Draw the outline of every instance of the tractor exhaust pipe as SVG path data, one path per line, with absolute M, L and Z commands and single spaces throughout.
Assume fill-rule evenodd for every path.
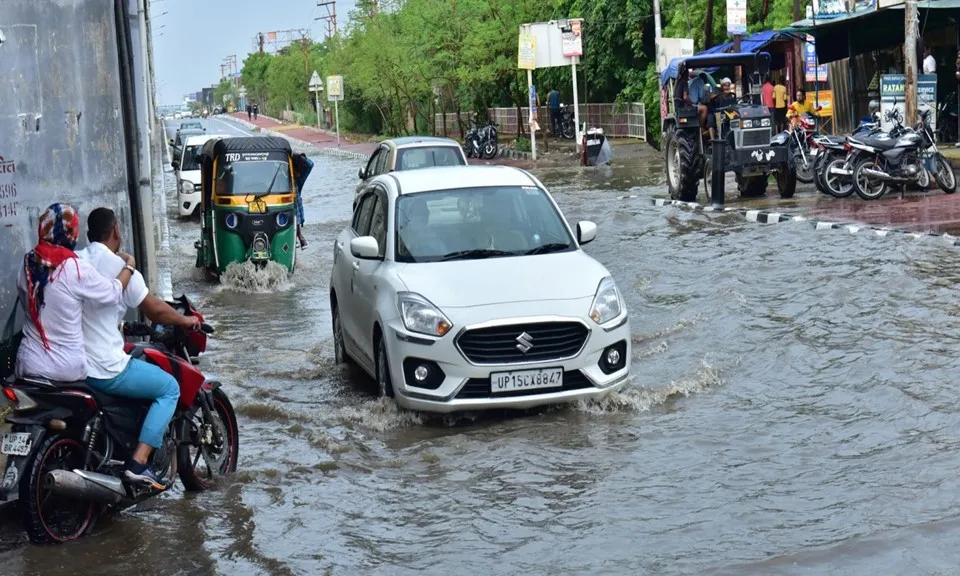
M 64 470 L 54 470 L 47 473 L 45 477 L 45 487 L 56 495 L 81 500 L 87 500 L 107 504 L 117 504 L 127 496 L 126 492 L 120 479 L 110 476 L 93 472 L 76 470 L 72 471 Z

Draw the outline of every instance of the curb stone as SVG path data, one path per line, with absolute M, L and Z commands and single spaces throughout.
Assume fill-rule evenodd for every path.
M 651 198 L 653 206 L 662 207 L 669 206 L 684 207 L 694 211 L 705 212 L 713 212 L 736 213 L 742 216 L 749 222 L 769 224 L 775 224 L 785 222 L 810 222 L 817 231 L 826 230 L 845 229 L 851 234 L 857 234 L 861 232 L 872 232 L 878 237 L 899 236 L 907 236 L 917 239 L 924 237 L 939 237 L 947 241 L 950 245 L 957 246 L 960 242 L 957 237 L 947 233 L 925 232 L 919 232 L 879 227 L 859 223 L 847 222 L 834 222 L 822 220 L 813 220 L 801 215 L 794 215 L 766 210 L 748 209 L 726 206 L 703 205 L 696 202 L 686 202 L 665 198 Z M 616 198 L 620 200 L 640 198 L 636 195 L 625 195 Z

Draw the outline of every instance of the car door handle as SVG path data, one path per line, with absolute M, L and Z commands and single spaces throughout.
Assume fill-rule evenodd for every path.
M 356 271 L 359 271 L 360 267 L 359 263 L 355 261 L 354 261 L 352 265 L 353 265 L 353 269 Z

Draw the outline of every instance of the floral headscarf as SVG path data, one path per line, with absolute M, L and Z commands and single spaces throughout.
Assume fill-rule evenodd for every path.
M 60 265 L 66 261 L 73 259 L 76 265 L 76 255 L 73 251 L 76 245 L 79 233 L 79 216 L 73 208 L 65 204 L 55 203 L 48 207 L 39 219 L 38 230 L 39 241 L 35 248 L 24 256 L 24 265 L 29 303 L 30 316 L 39 333 L 45 348 L 50 349 L 44 329 L 40 320 L 40 311 L 44 304 L 44 290 L 48 283 L 55 281 L 61 272 L 54 274 Z M 79 268 L 77 264 L 77 273 L 79 278 Z

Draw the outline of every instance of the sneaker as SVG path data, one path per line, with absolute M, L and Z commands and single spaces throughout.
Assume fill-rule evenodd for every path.
M 125 471 L 125 477 L 132 482 L 148 486 L 158 491 L 162 491 L 167 488 L 153 469 L 148 465 L 140 464 L 136 462 L 130 462 Z
M 306 239 L 305 238 L 301 238 L 299 241 L 300 247 L 301 249 L 305 249 L 308 247 L 308 243 Z

